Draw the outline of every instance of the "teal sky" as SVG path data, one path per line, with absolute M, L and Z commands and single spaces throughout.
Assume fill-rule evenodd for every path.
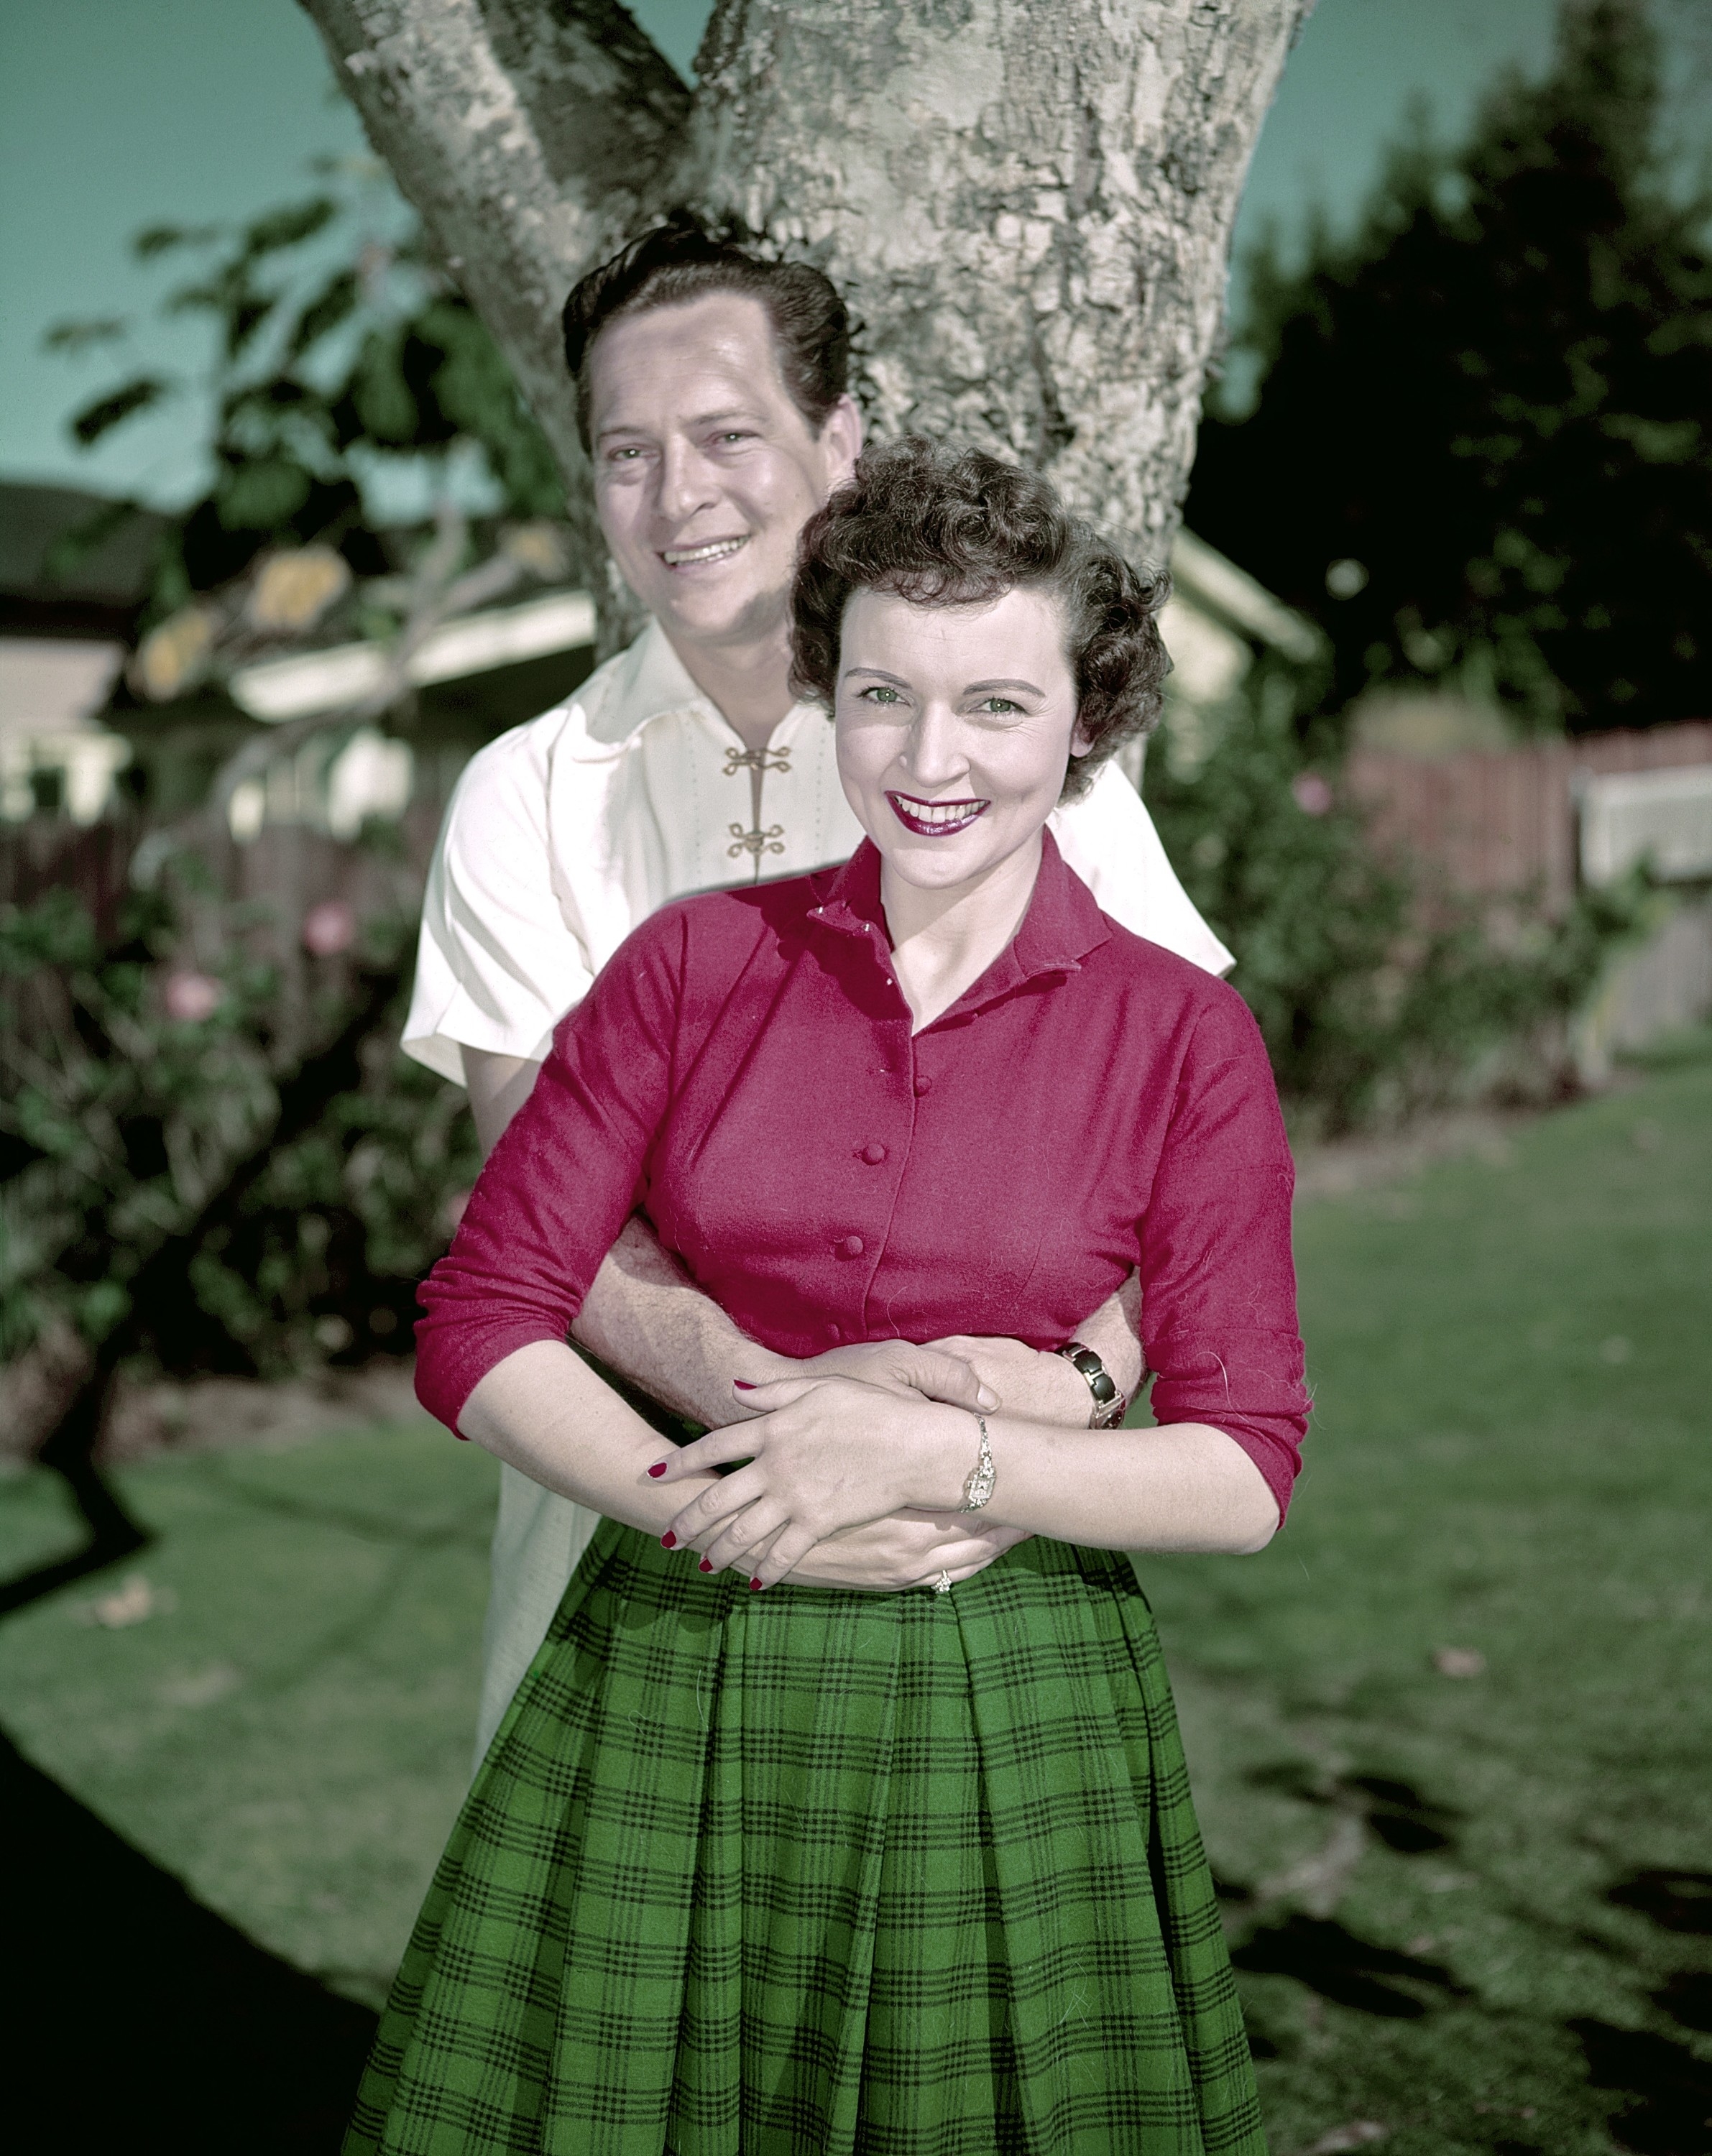
M 8 0 L 0 12 L 0 261 L 6 300 L 0 314 L 0 475 L 68 481 L 170 502 L 196 482 L 198 408 L 193 398 L 123 429 L 91 454 L 79 451 L 64 430 L 68 413 L 140 367 L 194 369 L 203 346 L 195 326 L 147 321 L 166 280 L 131 261 L 128 239 L 145 224 L 240 218 L 309 190 L 311 157 L 362 153 L 359 124 L 334 89 L 314 27 L 292 0 Z M 1322 0 L 1290 62 L 1258 148 L 1238 230 L 1238 252 L 1267 215 L 1295 230 L 1316 201 L 1339 217 L 1352 213 L 1413 100 L 1425 97 L 1439 131 L 1460 127 L 1494 70 L 1509 62 L 1537 70 L 1550 54 L 1555 0 Z M 1704 109 L 1712 76 L 1712 0 L 1660 0 L 1686 114 Z M 638 0 L 632 11 L 679 68 L 689 74 L 710 0 Z M 136 324 L 129 344 L 71 358 L 42 351 L 43 333 L 56 320 L 126 316 Z

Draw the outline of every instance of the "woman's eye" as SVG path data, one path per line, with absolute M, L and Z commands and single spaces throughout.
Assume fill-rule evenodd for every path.
M 1021 715 L 1021 706 L 1011 700 L 1000 696 L 994 696 L 982 699 L 976 707 L 978 711 L 995 716 Z
M 898 691 L 892 688 L 881 685 L 873 685 L 858 692 L 858 700 L 881 705 L 894 705 L 901 703 L 902 700 Z

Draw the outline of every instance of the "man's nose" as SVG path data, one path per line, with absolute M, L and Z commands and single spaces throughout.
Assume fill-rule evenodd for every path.
M 709 504 L 717 495 L 708 464 L 691 444 L 667 440 L 660 462 L 657 505 L 661 515 L 680 522 Z

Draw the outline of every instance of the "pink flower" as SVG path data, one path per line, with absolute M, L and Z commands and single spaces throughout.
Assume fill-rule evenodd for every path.
M 305 916 L 301 932 L 304 946 L 315 957 L 329 957 L 349 949 L 356 939 L 358 927 L 352 908 L 342 900 L 330 900 L 316 904 Z
M 177 972 L 169 976 L 165 984 L 163 999 L 167 1015 L 176 1021 L 200 1024 L 211 1017 L 224 998 L 222 984 L 208 975 L 196 972 Z
M 1313 816 L 1323 816 L 1333 807 L 1334 797 L 1331 787 L 1324 777 L 1314 772 L 1302 772 L 1291 783 L 1291 792 L 1297 804 L 1304 813 Z

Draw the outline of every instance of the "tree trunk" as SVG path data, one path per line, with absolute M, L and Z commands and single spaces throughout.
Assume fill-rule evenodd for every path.
M 700 57 L 701 89 L 690 93 L 614 0 L 306 0 L 373 141 L 501 346 L 558 454 L 586 530 L 587 480 L 559 352 L 558 313 L 570 284 L 620 239 L 677 203 L 739 218 L 769 247 L 818 263 L 841 285 L 858 324 L 859 391 L 876 430 L 955 434 L 1041 466 L 1082 506 L 1156 557 L 1168 552 L 1191 461 L 1204 372 L 1220 333 L 1230 235 L 1250 155 L 1288 52 L 1313 0 L 717 0 Z

